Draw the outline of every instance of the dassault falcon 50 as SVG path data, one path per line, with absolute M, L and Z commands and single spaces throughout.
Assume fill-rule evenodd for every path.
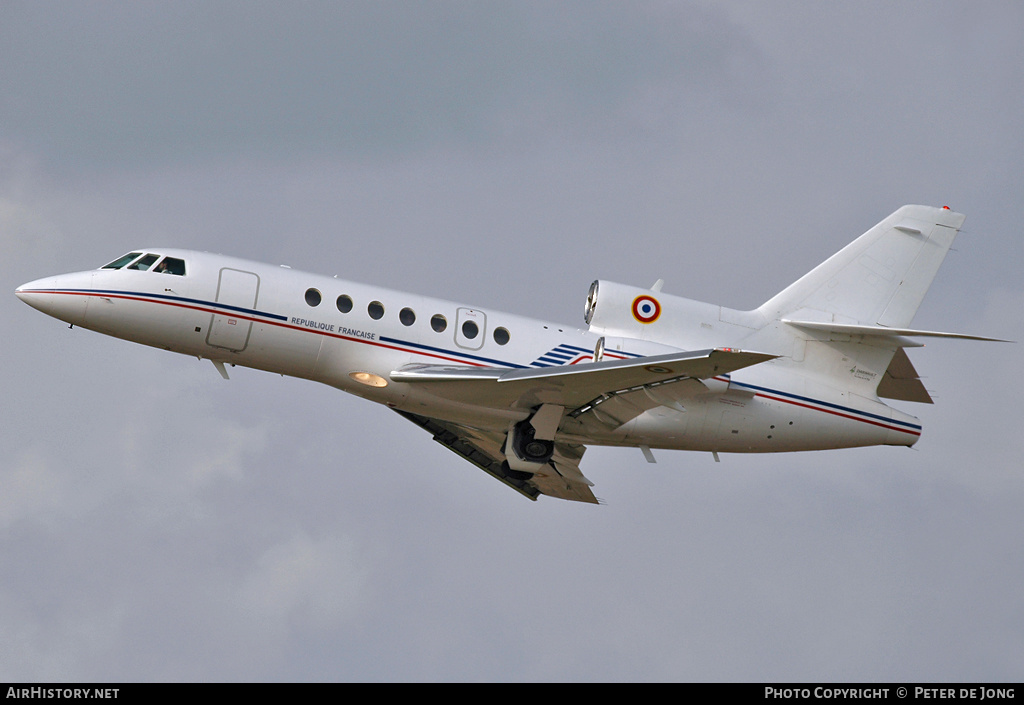
M 579 466 L 587 445 L 637 446 L 651 463 L 654 449 L 746 453 L 815 450 L 877 445 L 912 446 L 923 432 L 918 419 L 882 401 L 932 402 L 905 351 L 926 337 L 996 340 L 908 327 L 966 216 L 946 208 L 904 206 L 755 310 L 736 310 L 662 293 L 660 280 L 648 289 L 599 280 L 592 283 L 585 303 L 586 330 L 215 254 L 157 247 L 136 249 L 98 269 L 42 278 L 19 287 L 15 294 L 30 306 L 74 326 L 211 361 L 225 379 L 228 366 L 239 365 L 320 382 L 385 405 L 431 434 L 433 439 L 532 500 L 542 494 L 575 501 L 598 502 Z

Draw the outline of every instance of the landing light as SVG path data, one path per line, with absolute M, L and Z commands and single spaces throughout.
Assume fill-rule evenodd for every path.
M 371 387 L 382 388 L 388 386 L 388 381 L 378 375 L 368 372 L 356 371 L 349 374 L 351 378 L 360 383 Z

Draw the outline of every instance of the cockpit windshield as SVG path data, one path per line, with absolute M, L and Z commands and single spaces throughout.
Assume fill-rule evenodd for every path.
M 134 252 L 125 255 L 110 263 L 102 267 L 102 269 L 119 269 L 139 257 L 143 253 L 139 252 Z
M 154 272 L 172 274 L 182 276 L 186 273 L 184 260 L 170 257 L 166 257 L 154 268 Z
M 183 276 L 186 274 L 186 266 L 184 260 L 172 257 L 165 257 L 161 260 L 159 254 L 151 253 L 131 252 L 102 267 L 102 269 L 120 269 L 125 268 L 130 270 L 147 271 Z M 160 259 L 155 268 L 151 266 Z
M 127 268 L 133 270 L 139 270 L 143 271 L 148 270 L 153 263 L 158 259 L 159 255 L 153 254 L 148 254 L 143 257 L 130 264 Z

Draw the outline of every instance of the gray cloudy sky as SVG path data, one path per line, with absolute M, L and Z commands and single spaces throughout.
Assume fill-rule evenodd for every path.
M 0 680 L 692 680 L 1019 681 L 1024 673 L 1024 501 L 1021 346 L 943 340 L 910 352 L 938 404 L 902 406 L 921 418 L 926 432 L 914 451 L 890 448 L 750 457 L 661 452 L 650 466 L 639 451 L 591 448 L 583 465 L 605 507 L 527 500 L 460 460 L 396 414 L 325 387 L 238 368 L 225 383 L 210 364 L 68 328 L 16 301 L 14 287 L 42 275 L 96 267 L 137 246 L 174 245 L 223 252 L 579 325 L 587 286 L 597 277 L 643 286 L 664 277 L 666 292 L 741 308 L 754 307 L 904 203 L 948 204 L 969 217 L 914 325 L 1024 340 L 1024 248 L 1018 210 L 1024 203 L 1024 5 L 1018 2 L 516 2 L 58 2 L 0 1 L 0 273 L 4 284 L 0 485 Z

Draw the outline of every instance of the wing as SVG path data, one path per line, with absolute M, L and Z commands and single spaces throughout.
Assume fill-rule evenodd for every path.
M 563 426 L 571 426 L 574 437 L 585 436 L 589 424 L 615 428 L 656 405 L 678 405 L 678 399 L 704 387 L 697 381 L 769 360 L 777 356 L 731 349 L 718 349 L 558 367 L 517 369 L 412 364 L 390 373 L 393 381 L 427 385 L 439 397 L 491 408 L 533 410 L 546 403 L 564 408 Z M 556 438 L 552 459 L 533 474 L 510 469 L 504 453 L 506 432 L 488 430 L 396 410 L 399 414 L 430 432 L 435 440 L 533 501 L 540 493 L 573 501 L 599 503 L 591 490 L 592 484 L 580 471 L 579 464 L 586 446 Z
M 556 443 L 552 460 L 535 474 L 519 472 L 510 469 L 502 451 L 505 438 L 501 433 L 476 429 L 453 423 L 396 410 L 399 414 L 432 434 L 434 440 L 532 500 L 536 500 L 540 493 L 563 499 L 592 503 L 599 503 L 590 488 L 593 484 L 579 471 L 579 463 L 585 451 L 585 446 L 560 442 Z
M 727 348 L 720 348 L 622 360 L 541 368 L 509 369 L 412 364 L 391 372 L 393 381 L 430 385 L 430 391 L 440 397 L 493 408 L 531 409 L 543 404 L 555 404 L 568 410 L 577 410 L 608 396 L 655 387 L 679 380 L 708 378 L 772 359 L 778 356 Z

